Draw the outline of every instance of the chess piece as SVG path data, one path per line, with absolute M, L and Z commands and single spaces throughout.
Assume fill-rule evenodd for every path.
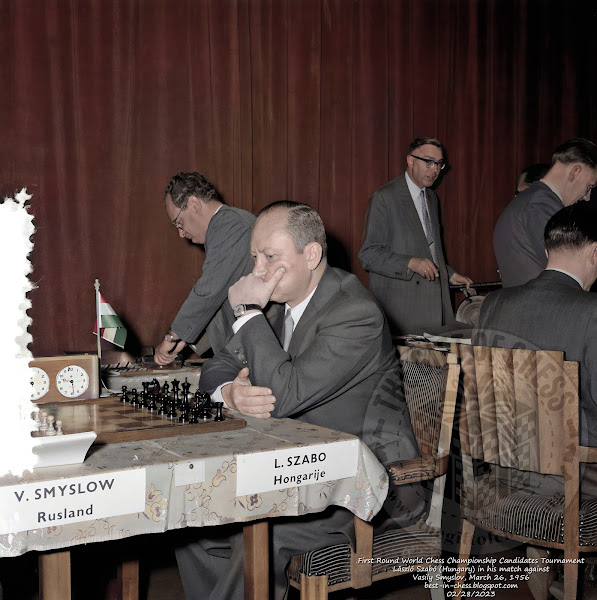
M 44 435 L 48 428 L 48 424 L 47 421 L 48 415 L 47 411 L 44 410 L 40 412 L 40 420 L 39 431 Z
M 160 398 L 160 406 L 158 409 L 158 414 L 165 414 L 167 410 L 168 405 L 169 389 L 169 385 L 166 381 L 162 387 Z
M 40 419 L 40 415 L 39 411 L 33 411 L 31 414 L 32 419 L 34 420 L 34 424 L 37 430 L 39 430 L 40 423 L 41 423 Z
M 214 421 L 224 421 L 225 419 L 223 415 L 223 403 L 221 402 L 216 402 L 215 404 L 216 410 L 216 414 L 214 418 Z
M 63 431 L 62 428 L 63 424 L 62 420 L 57 420 L 55 421 L 56 431 L 56 435 L 63 435 Z
M 127 392 L 127 386 L 122 386 L 122 392 L 121 397 L 120 399 L 122 403 L 126 403 L 128 401 Z
M 132 395 L 129 402 L 131 406 L 136 406 L 138 403 L 138 393 L 136 388 L 133 388 L 132 391 Z
M 147 408 L 151 411 L 156 410 L 157 408 L 156 400 L 154 391 L 150 390 L 148 394 L 147 403 Z
M 55 417 L 52 415 L 48 415 L 47 418 L 47 429 L 45 433 L 46 436 L 52 436 L 56 435 L 56 432 L 54 428 L 54 423 Z

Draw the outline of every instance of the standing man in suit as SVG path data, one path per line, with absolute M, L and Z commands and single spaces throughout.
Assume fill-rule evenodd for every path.
M 471 279 L 455 272 L 445 261 L 442 246 L 438 199 L 431 187 L 445 166 L 443 146 L 439 140 L 429 137 L 418 137 L 410 144 L 406 172 L 373 193 L 366 220 L 365 238 L 359 253 L 363 268 L 370 272 L 369 288 L 380 303 L 387 316 L 392 333 L 397 335 L 431 333 L 438 332 L 455 323 L 449 290 L 449 283 L 470 287 Z
M 538 276 L 543 270 L 547 263 L 543 238 L 545 226 L 550 217 L 564 206 L 568 206 L 582 199 L 588 199 L 591 189 L 597 182 L 597 146 L 589 140 L 580 138 L 570 140 L 560 145 L 554 152 L 550 169 L 543 177 L 515 196 L 499 218 L 494 229 L 493 244 L 503 287 L 510 287 L 520 285 Z
M 579 202 L 562 209 L 550 218 L 545 229 L 544 239 L 548 257 L 546 269 L 536 278 L 522 285 L 497 291 L 488 295 L 481 306 L 479 321 L 471 337 L 474 344 L 501 347 L 564 351 L 566 360 L 580 362 L 580 442 L 584 445 L 597 446 L 597 294 L 587 292 L 597 278 L 597 222 L 594 211 L 588 202 Z M 554 583 L 555 569 L 548 572 L 532 573 L 528 583 L 535 600 L 546 600 L 551 594 L 558 598 L 564 598 L 562 581 Z M 562 494 L 562 482 L 547 476 L 530 474 L 529 485 L 534 493 L 547 495 Z M 597 470 L 593 464 L 584 469 L 581 484 L 582 498 L 597 498 Z M 547 551 L 537 548 L 529 548 L 526 555 L 534 558 L 547 557 Z
M 320 216 L 307 205 L 283 201 L 267 206 L 258 216 L 252 235 L 251 252 L 254 263 L 253 272 L 242 278 L 230 288 L 228 297 L 237 319 L 234 325 L 234 334 L 224 348 L 203 366 L 200 385 L 214 396 L 220 392 L 227 405 L 245 415 L 263 418 L 284 417 L 333 428 L 361 437 L 382 461 L 418 456 L 418 451 L 406 404 L 397 392 L 401 389 L 398 359 L 384 317 L 375 300 L 355 276 L 327 264 L 325 231 Z M 178 549 L 177 557 L 186 596 L 190 600 L 243 599 L 242 548 L 238 534 L 201 540 Z M 307 515 L 299 519 L 274 519 L 272 523 L 275 599 L 284 597 L 287 587 L 285 569 L 291 557 L 307 550 L 345 542 L 352 529 L 352 514 L 343 508 L 334 508 L 321 515 Z M 417 484 L 393 497 L 392 516 L 396 524 L 405 525 L 414 521 L 424 506 L 424 495 Z M 270 302 L 280 303 L 278 315 L 269 323 L 261 310 Z
M 177 314 L 169 330 L 155 350 L 155 362 L 161 365 L 169 364 L 185 346 L 196 342 L 200 335 L 206 328 L 211 346 L 216 351 L 223 346 L 229 334 L 229 328 L 234 319 L 226 298 L 228 289 L 242 275 L 251 271 L 252 263 L 249 253 L 251 229 L 255 219 L 254 215 L 244 210 L 224 205 L 221 197 L 213 185 L 202 174 L 181 172 L 174 176 L 168 185 L 164 195 L 165 208 L 172 225 L 177 228 L 180 237 L 188 239 L 194 243 L 205 245 L 205 258 L 201 275 Z

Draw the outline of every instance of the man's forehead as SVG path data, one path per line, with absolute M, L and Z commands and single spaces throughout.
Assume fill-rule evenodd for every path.
M 264 215 L 257 220 L 254 226 L 251 240 L 253 246 L 267 247 L 284 244 L 288 241 L 292 242 L 292 239 L 285 226 L 286 220 L 277 218 L 270 218 L 270 215 Z
M 440 148 L 432 144 L 425 144 L 412 151 L 416 154 L 422 157 L 427 158 L 443 157 L 443 152 Z

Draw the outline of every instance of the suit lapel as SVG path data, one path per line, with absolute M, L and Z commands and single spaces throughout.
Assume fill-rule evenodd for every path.
M 398 198 L 402 208 L 402 214 L 406 215 L 411 231 L 416 238 L 417 246 L 425 250 L 426 257 L 432 260 L 431 253 L 428 246 L 426 236 L 423 227 L 413 200 L 406 182 L 405 173 L 398 181 Z M 434 210 L 430 209 L 430 217 L 434 231 L 434 236 L 437 234 L 435 224 L 436 219 L 431 214 Z
M 328 264 L 313 296 L 295 328 L 288 350 L 288 352 L 292 357 L 300 346 L 307 332 L 315 332 L 313 325 L 315 320 L 321 313 L 325 306 L 337 291 L 338 287 L 337 277 L 332 268 Z

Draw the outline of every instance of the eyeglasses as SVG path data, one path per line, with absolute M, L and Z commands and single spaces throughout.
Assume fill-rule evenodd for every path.
M 443 160 L 437 161 L 431 160 L 433 159 L 428 159 L 424 158 L 414 155 L 411 154 L 410 156 L 426 163 L 427 169 L 430 169 L 434 167 L 439 167 L 440 171 L 444 169 L 446 165 L 444 161 Z
M 178 229 L 182 229 L 182 226 L 178 221 L 179 218 L 181 213 L 186 207 L 182 207 L 174 220 L 171 221 L 171 224 Z

